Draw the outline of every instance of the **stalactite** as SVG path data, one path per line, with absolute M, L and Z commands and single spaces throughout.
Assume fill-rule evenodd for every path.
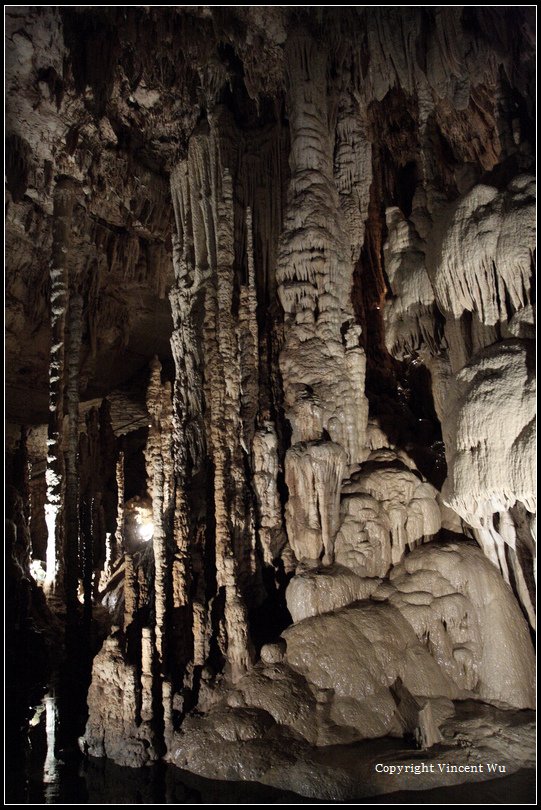
M 194 529 L 195 519 L 187 493 L 189 482 L 188 468 L 197 471 L 202 465 L 204 437 L 202 422 L 202 383 L 200 367 L 200 352 L 192 310 L 197 302 L 201 292 L 202 272 L 196 262 L 192 229 L 192 202 L 187 167 L 182 163 L 171 174 L 171 191 L 175 215 L 176 233 L 173 237 L 173 263 L 175 282 L 170 291 L 170 300 L 173 323 L 171 345 L 175 366 L 175 379 L 173 391 L 173 455 L 175 490 L 175 507 L 173 525 L 175 549 L 172 567 L 173 608 L 177 611 L 176 630 L 184 648 L 187 634 L 192 633 L 196 645 L 196 608 L 190 612 L 189 595 L 191 576 L 190 544 Z M 183 649 L 181 665 L 185 665 L 186 654 Z M 201 570 L 198 583 L 205 579 Z
M 533 252 L 535 248 L 535 179 L 527 174 L 513 178 L 504 192 L 490 185 L 478 185 L 462 198 L 450 216 L 451 220 L 442 240 L 440 260 L 435 269 L 434 289 L 443 312 L 459 318 L 464 310 L 477 313 L 482 323 L 488 325 L 510 321 L 513 315 L 531 303 L 528 294 Z M 517 243 L 516 234 L 520 231 L 521 241 Z
M 248 778 L 341 798 L 351 789 L 345 765 L 336 781 L 331 760 L 315 767 L 310 748 L 413 732 L 424 746 L 442 738 L 469 750 L 469 732 L 483 734 L 497 708 L 484 706 L 482 725 L 450 718 L 450 700 L 477 697 L 529 708 L 533 699 L 531 641 L 510 589 L 534 626 L 533 533 L 535 498 L 533 347 L 534 156 L 531 144 L 534 29 L 523 9 L 292 9 L 284 7 L 139 9 L 123 13 L 9 10 L 12 82 L 8 126 L 8 257 L 16 266 L 8 282 L 9 360 L 14 358 L 12 418 L 17 422 L 19 401 L 31 424 L 42 418 L 40 361 L 50 332 L 42 320 L 49 279 L 52 292 L 47 508 L 47 587 L 74 604 L 78 507 L 86 618 L 100 589 L 106 606 L 116 611 L 124 572 L 124 631 L 114 628 L 95 660 L 87 736 L 90 751 L 136 766 L 156 757 L 155 733 L 162 728 L 171 760 L 211 776 Z M 115 387 L 135 411 L 140 367 L 158 350 L 168 374 L 166 313 L 158 299 L 169 289 L 175 379 L 171 389 L 154 365 L 149 392 L 148 486 L 155 529 L 152 550 L 123 530 L 125 496 L 141 484 L 132 445 L 117 462 L 105 412 L 90 411 L 80 448 L 80 499 L 77 503 L 77 375 L 88 399 Z M 28 609 L 38 590 L 28 579 L 27 491 L 8 489 L 17 634 L 35 619 Z M 87 302 L 79 366 L 79 273 Z M 76 190 L 63 171 L 81 177 L 84 196 L 69 223 Z M 126 556 L 110 580 L 113 535 Z M 165 178 L 169 172 L 176 231 L 169 240 L 171 214 Z M 91 67 L 96 40 L 103 45 L 104 65 Z M 45 547 L 36 533 L 35 579 Z M 431 370 L 436 422 L 423 363 Z M 249 629 L 262 652 L 254 667 Z M 67 408 L 67 447 L 62 445 L 63 401 Z M 45 264 L 53 240 L 53 270 Z
M 47 449 L 47 467 L 46 471 L 47 495 L 45 514 L 48 532 L 45 588 L 50 593 L 58 593 L 63 583 L 63 527 L 62 523 L 64 479 L 63 438 L 64 361 L 65 355 L 65 326 L 69 284 L 68 274 L 74 195 L 73 183 L 67 178 L 61 178 L 57 182 L 54 194 L 52 259 L 50 271 L 51 293 L 51 341 L 49 371 L 49 415 Z
M 154 525 L 154 534 L 152 538 L 152 547 L 154 551 L 154 561 L 155 569 L 154 584 L 156 619 L 156 648 L 161 662 L 163 663 L 164 655 L 164 648 L 166 597 L 167 555 L 167 548 L 165 534 L 163 527 L 163 463 L 160 456 L 154 461 L 153 478 L 152 511 L 152 521 Z
M 243 779 L 337 801 L 401 787 L 389 774 L 370 774 L 358 741 L 390 736 L 404 759 L 403 735 L 413 735 L 427 760 L 482 759 L 488 743 L 517 766 L 529 767 L 534 664 L 528 620 L 534 628 L 534 287 L 533 17 L 520 9 L 210 7 L 113 10 L 9 8 L 8 175 L 8 378 L 13 387 L 11 425 L 44 423 L 42 358 L 51 333 L 46 491 L 47 544 L 35 533 L 35 564 L 29 569 L 27 487 L 8 482 L 8 603 L 13 603 L 14 672 L 24 681 L 34 668 L 33 631 L 51 616 L 38 588 L 46 552 L 46 590 L 67 599 L 68 623 L 75 617 L 77 576 L 92 648 L 111 623 L 111 631 L 94 658 L 83 751 L 139 768 L 166 752 L 168 761 L 210 778 Z M 115 433 L 130 432 L 119 455 L 103 395 L 115 400 Z M 142 401 L 147 363 L 155 354 L 147 395 L 148 418 Z M 47 778 L 52 778 L 54 736 L 48 726 Z M 30 432 L 38 477 L 44 452 Z M 141 449 L 147 425 L 146 486 Z M 51 331 L 45 321 L 51 289 Z
M 186 499 L 185 492 L 177 488 L 175 506 L 174 533 L 176 544 L 176 550 L 172 568 L 173 598 L 173 604 L 176 609 L 188 605 L 189 561 L 189 531 Z
M 258 369 L 259 364 L 258 349 L 257 292 L 255 279 L 252 212 L 248 207 L 246 213 L 246 229 L 247 283 L 241 286 L 239 308 L 239 342 L 238 353 L 240 357 L 241 373 L 241 415 L 243 427 L 243 442 L 245 451 L 249 453 L 254 435 L 256 417 L 258 409 L 259 390 Z
M 163 519 L 166 519 L 166 515 L 171 512 L 175 505 L 175 495 L 173 449 L 174 444 L 173 425 L 173 410 L 172 387 L 170 382 L 166 382 L 162 387 L 162 401 L 160 419 L 161 455 L 163 462 Z
M 178 239 L 173 252 L 176 282 L 170 296 L 174 322 L 172 345 L 176 365 L 175 402 L 176 434 L 185 446 L 175 449 L 177 499 L 176 520 L 193 509 L 193 504 L 180 506 L 185 497 L 184 468 L 190 454 L 196 471 L 200 462 L 191 449 L 202 447 L 191 438 L 201 433 L 202 411 L 195 392 L 203 389 L 207 403 L 211 403 L 210 415 L 223 408 L 225 424 L 219 428 L 227 437 L 228 449 L 223 463 L 215 449 L 217 433 L 210 418 L 207 427 L 210 453 L 214 466 L 215 514 L 226 529 L 216 548 L 217 571 L 226 569 L 222 558 L 227 547 L 234 560 L 232 576 L 241 601 L 264 599 L 256 535 L 255 496 L 247 487 L 247 471 L 252 459 L 252 445 L 260 396 L 257 317 L 258 295 L 256 284 L 254 217 L 252 209 L 233 202 L 232 181 L 244 183 L 244 203 L 258 196 L 256 205 L 261 206 L 265 174 L 262 166 L 254 159 L 255 169 L 224 170 L 223 165 L 235 165 L 237 144 L 231 137 L 233 130 L 221 128 L 228 114 L 217 107 L 209 118 L 209 127 L 202 128 L 192 137 L 187 161 L 172 172 L 171 183 Z M 198 659 L 209 646 L 210 639 L 204 636 L 209 627 L 205 593 L 205 570 L 200 566 L 198 554 L 193 554 L 191 563 L 197 596 L 192 607 L 194 648 Z M 174 565 L 173 581 L 180 583 L 179 592 L 187 587 L 186 530 L 175 530 L 179 559 Z M 204 301 L 203 352 L 193 342 L 200 327 L 191 317 L 198 299 Z M 239 278 L 234 267 L 234 237 L 236 227 L 244 243 L 242 251 L 245 274 Z M 272 284 L 268 253 L 257 258 L 266 264 L 265 285 Z M 273 207 L 271 218 L 276 233 L 279 225 L 279 215 Z M 270 236 L 265 232 L 264 251 L 273 249 Z M 276 525 L 276 544 L 279 549 L 284 541 Z M 268 154 L 276 161 L 271 138 Z M 204 386 L 200 380 L 200 367 L 205 367 Z M 227 497 L 222 518 L 220 500 Z M 269 224 L 261 218 L 259 227 L 264 230 Z
M 286 457 L 285 480 L 289 491 L 289 498 L 286 507 L 286 520 L 289 542 L 298 560 L 318 561 L 322 553 L 325 564 L 330 564 L 334 559 L 334 539 L 339 526 L 340 496 L 342 479 L 345 473 L 347 457 L 344 450 L 340 445 L 326 441 L 318 442 L 298 443 L 289 451 Z
M 292 445 L 285 460 L 291 489 L 317 501 L 316 492 L 309 497 L 301 481 L 293 481 L 298 464 L 287 461 L 295 452 L 300 453 L 304 442 L 314 442 L 329 436 L 329 456 L 334 443 L 345 450 L 351 465 L 366 458 L 366 430 L 368 407 L 364 392 L 364 356 L 359 344 L 359 327 L 355 325 L 351 297 L 351 280 L 354 263 L 355 234 L 362 236 L 363 211 L 359 207 L 365 205 L 354 167 L 350 167 L 349 123 L 354 131 L 355 114 L 343 112 L 341 122 L 341 145 L 337 153 L 336 169 L 338 177 L 334 179 L 326 81 L 326 54 L 309 36 L 299 33 L 288 41 L 288 68 L 290 79 L 288 101 L 292 138 L 290 159 L 291 177 L 285 226 L 280 242 L 277 276 L 279 297 L 285 312 L 285 340 L 280 356 L 286 415 L 292 427 Z M 300 497 L 290 501 L 288 508 L 288 535 L 295 544 L 297 529 L 306 522 Z M 325 560 L 332 561 L 333 537 L 328 537 L 325 527 Z M 335 496 L 334 515 L 329 524 L 338 529 Z M 311 452 L 303 455 L 309 463 L 319 464 Z M 295 516 L 293 504 L 298 504 L 302 514 Z M 314 557 L 306 548 L 301 556 Z M 319 474 L 314 467 L 314 482 Z M 319 456 L 326 451 L 322 445 Z

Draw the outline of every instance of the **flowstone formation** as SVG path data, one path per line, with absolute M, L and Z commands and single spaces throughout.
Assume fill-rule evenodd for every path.
M 319 799 L 352 800 L 393 790 L 454 784 L 447 776 L 385 781 L 373 765 L 410 757 L 414 748 L 445 768 L 475 757 L 504 758 L 510 772 L 533 762 L 535 578 L 534 144 L 535 22 L 528 8 L 10 7 L 7 11 L 7 368 L 11 554 L 17 623 L 35 616 L 42 597 L 74 634 L 98 621 L 106 637 L 93 660 L 86 726 L 79 729 L 81 751 L 135 768 L 163 759 L 208 778 L 255 781 Z

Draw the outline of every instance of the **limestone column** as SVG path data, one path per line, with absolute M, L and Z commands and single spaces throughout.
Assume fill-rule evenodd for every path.
M 47 446 L 46 491 L 45 517 L 47 528 L 46 572 L 45 589 L 49 594 L 58 593 L 62 590 L 64 561 L 63 556 L 63 529 L 62 525 L 65 476 L 63 453 L 63 439 L 65 348 L 66 313 L 68 305 L 69 273 L 68 269 L 74 199 L 74 183 L 69 178 L 61 177 L 56 184 L 53 203 L 53 234 L 52 257 L 50 272 L 51 332 L 51 342 L 49 368 L 49 412 Z

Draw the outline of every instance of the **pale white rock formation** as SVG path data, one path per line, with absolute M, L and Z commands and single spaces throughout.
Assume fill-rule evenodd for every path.
M 393 682 L 384 679 L 386 686 L 379 681 L 382 666 L 388 668 L 392 677 L 396 669 L 387 663 L 397 653 L 397 669 L 411 686 L 426 690 L 431 681 L 434 693 L 449 693 L 449 683 L 396 610 L 388 606 L 374 605 L 361 616 L 355 609 L 323 617 L 327 623 L 309 619 L 294 626 L 300 630 L 286 641 L 294 664 L 279 661 L 258 665 L 215 703 L 205 717 L 194 715 L 187 718 L 180 732 L 173 735 L 167 758 L 180 766 L 207 775 L 212 761 L 215 774 L 227 779 L 279 780 L 278 772 L 300 757 L 301 761 L 317 746 L 348 742 L 389 732 L 397 736 L 422 727 L 428 741 L 429 721 L 418 716 L 429 706 L 432 713 L 431 734 L 452 711 L 452 705 L 447 697 L 410 698 L 419 710 L 405 713 L 403 696 L 410 693 L 405 685 L 401 691 L 402 699 L 397 696 L 398 675 Z M 338 683 L 326 666 L 333 647 L 338 647 Z M 336 784 L 337 775 L 332 767 L 325 778 L 329 784 Z M 321 784 L 316 788 L 312 781 L 312 790 L 321 792 Z M 323 661 L 323 670 L 317 665 L 317 660 Z M 306 677 L 295 669 L 302 669 Z
M 498 343 L 482 351 L 460 370 L 448 388 L 448 398 L 441 403 L 443 432 L 446 448 L 448 475 L 443 487 L 442 498 L 474 530 L 476 538 L 487 556 L 500 570 L 505 580 L 510 581 L 509 567 L 513 568 L 518 595 L 533 626 L 534 612 L 532 595 L 527 583 L 531 578 L 531 563 L 521 554 L 517 557 L 516 528 L 508 513 L 515 504 L 522 505 L 528 513 L 536 512 L 535 407 L 535 380 L 530 342 L 513 339 Z
M 490 514 L 507 510 L 520 500 L 529 511 L 535 511 L 535 386 L 530 345 L 526 342 L 511 340 L 500 343 L 485 350 L 471 360 L 457 375 L 456 396 L 445 418 L 447 458 L 449 474 L 443 490 L 444 500 L 475 527 L 482 527 L 483 518 Z
M 309 35 L 300 32 L 288 39 L 286 50 L 289 78 L 287 99 L 291 137 L 290 166 L 291 170 L 286 217 L 279 244 L 277 269 L 278 295 L 285 314 L 284 341 L 280 357 L 286 415 L 292 427 L 292 444 L 320 439 L 324 431 L 347 452 L 349 462 L 354 463 L 363 457 L 368 409 L 364 389 L 365 357 L 359 345 L 359 328 L 355 326 L 351 298 L 354 241 L 362 235 L 364 217 L 361 208 L 366 202 L 359 176 L 349 157 L 353 142 L 363 142 L 362 122 L 352 99 L 343 98 L 339 113 L 340 121 L 335 180 L 326 83 L 326 54 Z
M 535 665 L 533 648 L 528 628 L 514 595 L 497 570 L 473 543 L 462 542 L 444 545 L 432 543 L 417 549 L 392 570 L 390 577 L 394 592 L 385 587 L 381 592 L 382 598 L 388 599 L 403 615 L 444 672 L 460 688 L 474 693 L 484 700 L 500 702 L 519 708 L 533 708 L 535 699 Z
M 236 683 L 234 691 L 229 690 L 216 705 L 218 709 L 225 704 L 232 709 L 245 708 L 256 709 L 270 716 L 274 723 L 287 728 L 313 744 L 317 744 L 319 732 L 316 710 L 316 700 L 310 685 L 303 676 L 292 669 L 285 659 L 281 662 L 263 665 L 259 664 L 249 673 Z
M 261 649 L 260 654 L 261 659 L 264 663 L 269 664 L 282 663 L 283 661 L 286 649 L 286 645 L 282 638 L 277 642 L 264 645 Z
M 159 660 L 163 665 L 165 651 L 164 646 L 166 611 L 167 544 L 166 533 L 165 514 L 173 494 L 173 461 L 172 452 L 173 438 L 172 434 L 173 414 L 171 384 L 166 382 L 162 386 L 161 375 L 161 364 L 156 356 L 151 365 L 151 371 L 147 393 L 147 406 L 150 422 L 145 453 L 149 492 L 152 504 L 152 519 L 153 527 L 152 544 L 154 555 L 155 573 L 154 578 L 156 623 L 155 628 L 155 642 Z
M 385 269 L 393 295 L 385 304 L 384 316 L 385 322 L 385 339 L 388 350 L 395 357 L 407 356 L 418 350 L 424 344 L 435 350 L 437 346 L 433 308 L 435 300 L 434 292 L 425 265 L 425 246 L 413 225 L 403 214 L 398 207 L 391 207 L 386 210 L 387 238 L 384 247 Z
M 440 721 L 454 714 L 454 708 L 452 702 L 443 700 L 435 701 L 414 697 L 404 686 L 399 678 L 390 689 L 397 704 L 397 709 L 406 729 L 412 731 L 418 745 L 421 749 L 427 749 L 438 743 L 442 742 L 443 737 L 439 729 Z
M 343 494 L 341 501 L 341 524 L 335 540 L 335 560 L 362 577 L 370 577 L 385 576 L 391 564 L 392 552 L 390 519 L 380 501 L 365 493 Z
M 371 453 L 368 459 L 342 486 L 341 517 L 340 528 L 336 536 L 335 547 L 336 560 L 362 576 L 385 576 L 391 565 L 399 562 L 407 550 L 411 550 L 423 540 L 437 534 L 441 527 L 441 516 L 436 489 L 404 463 L 397 453 L 388 449 L 380 449 Z
M 519 338 L 532 338 L 534 319 L 530 293 L 533 255 L 535 190 L 532 177 L 522 173 L 503 187 L 466 183 L 466 191 L 457 203 L 447 204 L 432 198 L 432 221 L 420 222 L 417 209 L 407 221 L 397 208 L 387 209 L 388 238 L 385 247 L 385 266 L 394 296 L 385 306 L 386 340 L 389 350 L 398 358 L 417 350 L 431 372 L 435 408 L 442 425 L 449 474 L 443 490 L 442 502 L 453 511 L 446 512 L 445 523 L 455 531 L 461 531 L 451 512 L 473 528 L 476 539 L 507 582 L 514 581 L 516 592 L 533 627 L 535 623 L 532 590 L 531 551 L 524 552 L 524 537 L 516 548 L 516 527 L 509 511 L 517 501 L 531 513 L 535 512 L 533 378 L 528 344 L 510 340 L 512 334 Z M 437 333 L 434 317 L 426 329 L 416 301 L 432 308 L 431 292 L 445 319 L 444 335 Z
M 463 521 L 456 512 L 444 503 L 440 492 L 438 492 L 437 499 L 439 505 L 441 518 L 441 528 L 460 535 L 465 533 L 465 526 Z
M 168 757 L 177 764 L 206 775 L 215 759 L 213 752 L 220 750 L 220 774 L 225 778 L 257 779 L 283 785 L 284 771 L 302 755 L 291 742 L 286 744 L 289 756 L 281 757 L 285 739 L 301 739 L 312 746 L 325 746 L 408 731 L 414 734 L 423 748 L 454 738 L 451 700 L 472 696 L 521 708 L 530 707 L 533 699 L 533 651 L 527 627 L 512 593 L 493 566 L 473 544 L 466 542 L 445 545 L 432 543 L 414 550 L 393 571 L 390 580 L 375 593 L 383 602 L 368 601 L 301 620 L 283 632 L 282 641 L 266 649 L 261 662 L 215 701 L 206 717 L 190 716 L 173 739 Z M 481 726 L 476 721 L 459 735 L 465 740 Z
M 369 418 L 367 426 L 367 445 L 370 450 L 378 449 L 380 448 L 389 446 L 389 441 L 385 433 L 381 428 L 377 419 Z
M 361 577 L 341 565 L 336 564 L 319 568 L 310 568 L 304 571 L 299 567 L 297 575 L 290 580 L 286 592 L 286 600 L 288 609 L 295 623 L 310 616 L 314 616 L 333 611 L 359 600 L 367 599 L 377 588 L 381 580 L 375 578 Z
M 134 567 L 133 557 L 130 553 L 125 553 L 124 558 L 124 571 L 123 588 L 124 604 L 123 627 L 125 632 L 133 620 L 137 609 L 136 573 Z
M 483 323 L 489 325 L 508 321 L 514 313 L 529 305 L 528 293 L 532 268 L 532 257 L 535 246 L 535 179 L 527 175 L 520 175 L 512 180 L 503 192 L 489 185 L 477 185 L 460 200 L 453 213 L 441 245 L 441 258 L 437 265 L 434 281 L 437 300 L 444 312 L 449 312 L 457 318 L 465 311 L 476 312 Z
M 286 510 L 286 524 L 290 546 L 298 560 L 318 560 L 323 552 L 326 563 L 332 562 L 334 551 L 334 540 L 339 523 L 340 489 L 346 467 L 347 456 L 341 445 L 329 441 L 300 442 L 287 451 L 285 466 L 285 479 L 289 494 Z
M 252 442 L 253 476 L 253 483 L 257 498 L 258 510 L 259 537 L 262 545 L 265 562 L 269 564 L 277 557 L 286 540 L 283 528 L 282 507 L 277 483 L 280 466 L 278 455 L 278 436 L 273 422 L 267 420 L 255 431 Z
M 518 338 L 525 339 L 535 339 L 536 335 L 535 313 L 534 308 L 531 304 L 527 304 L 526 306 L 516 312 L 511 318 L 507 326 L 512 335 Z
M 330 720 L 340 726 L 349 726 L 356 729 L 357 738 L 380 736 L 387 733 L 400 732 L 401 727 L 396 714 L 396 704 L 390 689 L 398 677 L 413 696 L 458 698 L 459 691 L 448 676 L 440 670 L 435 660 L 421 648 L 411 627 L 391 605 L 381 605 L 367 602 L 332 613 L 309 618 L 290 627 L 283 634 L 287 645 L 286 660 L 293 669 L 304 675 L 309 682 L 321 690 L 329 690 Z
M 288 734 L 287 729 L 269 724 L 269 717 L 263 712 L 218 710 L 210 722 L 197 717 L 189 718 L 187 723 L 188 733 L 176 735 L 168 759 L 180 767 L 213 779 L 246 780 L 291 790 L 303 796 L 329 802 L 343 801 L 355 803 L 362 797 L 398 791 L 446 787 L 468 791 L 463 781 L 471 779 L 477 782 L 495 777 L 485 767 L 482 773 L 460 773 L 452 769 L 464 765 L 465 749 L 472 763 L 505 762 L 508 775 L 522 768 L 535 766 L 534 750 L 535 730 L 531 713 L 499 710 L 489 705 L 465 701 L 456 704 L 456 714 L 449 718 L 448 701 L 431 699 L 429 705 L 434 716 L 443 721 L 438 732 L 443 738 L 443 745 L 422 752 L 422 762 L 433 766 L 433 771 L 414 773 L 390 771 L 388 766 L 412 762 L 411 743 L 394 740 L 393 746 L 373 740 L 369 744 L 316 748 Z M 378 774 L 383 765 L 386 771 Z
M 99 653 L 94 659 L 92 670 L 92 680 L 87 699 L 89 714 L 84 736 L 80 740 L 81 749 L 92 756 L 112 758 L 117 764 L 132 767 L 140 767 L 159 758 L 154 743 L 154 733 L 149 722 L 151 709 L 148 696 L 143 692 L 144 702 L 141 706 L 141 692 L 135 666 L 127 664 L 118 637 L 111 635 L 105 641 Z M 148 651 L 145 655 L 143 675 L 144 690 L 150 688 Z
M 117 461 L 116 468 L 117 498 L 117 517 L 115 533 L 114 557 L 113 564 L 119 556 L 120 557 L 124 549 L 124 509 L 125 487 L 124 451 L 120 450 Z
M 398 610 L 388 604 L 363 602 L 348 608 L 303 620 L 287 629 L 279 643 L 266 650 L 261 662 L 231 687 L 223 686 L 205 717 L 195 715 L 187 718 L 180 732 L 174 735 L 168 757 L 179 764 L 185 756 L 193 769 L 206 773 L 205 754 L 199 747 L 205 741 L 207 756 L 217 741 L 257 740 L 272 759 L 273 740 L 286 735 L 314 746 L 324 746 L 386 735 L 400 736 L 406 731 L 413 732 L 423 726 L 426 739 L 453 710 L 449 699 L 463 695 L 450 678 L 443 673 Z M 406 693 L 418 709 L 414 713 L 405 711 L 399 704 Z M 253 759 L 247 756 L 245 778 L 254 778 Z M 235 778 L 235 770 L 228 766 L 226 778 Z M 419 712 L 432 713 L 432 718 L 419 719 Z M 224 751 L 227 763 L 232 752 L 228 746 Z M 398 684 L 402 684 L 400 697 L 397 692 Z
M 67 406 L 67 426 L 65 444 L 65 532 L 64 553 L 65 575 L 65 599 L 71 613 L 75 614 L 77 609 L 77 598 L 79 567 L 78 555 L 80 530 L 79 525 L 79 471 L 78 456 L 79 434 L 79 379 L 83 325 L 83 299 L 78 290 L 79 279 L 75 276 L 70 279 L 69 292 L 69 300 L 66 323 L 66 359 L 67 375 L 65 395 Z M 110 546 L 106 551 L 106 562 L 103 576 L 110 572 Z
M 235 544 L 246 537 L 245 512 L 241 505 L 242 475 L 240 439 L 242 435 L 242 425 L 239 415 L 241 376 L 236 324 L 231 311 L 234 281 L 234 223 L 231 174 L 224 169 L 217 188 L 213 188 L 216 224 L 216 272 L 220 277 L 220 284 L 209 290 L 206 300 L 205 350 L 212 373 L 209 396 L 211 406 L 209 443 L 214 463 L 214 497 L 216 528 L 216 569 L 218 586 L 225 589 L 225 607 L 224 626 L 226 633 L 225 653 L 232 668 L 233 677 L 237 677 L 250 666 L 252 655 L 246 607 L 238 580 L 241 561 L 235 556 Z M 252 562 L 253 558 L 253 545 L 241 549 Z M 231 450 L 231 436 L 235 439 Z
M 171 347 L 175 365 L 175 380 L 173 390 L 173 420 L 174 434 L 173 449 L 175 484 L 174 536 L 175 552 L 172 567 L 173 603 L 175 608 L 186 606 L 189 600 L 190 574 L 189 548 L 194 536 L 190 526 L 190 507 L 187 495 L 188 470 L 190 463 L 194 471 L 199 470 L 203 462 L 205 441 L 204 436 L 201 367 L 201 348 L 196 329 L 196 322 L 193 313 L 205 277 L 197 260 L 200 255 L 198 250 L 202 236 L 199 226 L 195 238 L 192 228 L 193 216 L 198 220 L 199 209 L 191 183 L 195 160 L 182 162 L 173 169 L 170 177 L 171 195 L 175 219 L 175 232 L 172 236 L 174 283 L 169 293 L 173 323 Z M 194 641 L 194 664 L 203 665 L 208 642 L 204 599 L 205 583 L 201 566 L 197 565 L 197 589 L 193 596 L 192 630 Z M 168 718 L 171 709 L 171 686 L 165 680 L 162 687 L 164 712 Z M 198 240 L 197 253 L 193 241 Z M 165 729 L 169 735 L 169 724 Z

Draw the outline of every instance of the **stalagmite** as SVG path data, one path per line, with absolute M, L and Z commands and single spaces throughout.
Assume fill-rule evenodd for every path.
M 164 517 L 166 499 L 172 488 L 172 469 L 170 452 L 171 438 L 170 388 L 167 384 L 162 387 L 161 376 L 161 365 L 157 357 L 153 359 L 147 393 L 147 409 L 151 420 L 145 452 L 150 495 L 152 500 L 153 544 L 155 571 L 154 581 L 155 597 L 155 642 L 159 660 L 163 665 L 166 610 L 167 551 Z
M 120 764 L 131 767 L 140 767 L 156 760 L 158 756 L 154 743 L 154 734 L 150 722 L 142 716 L 141 697 L 148 701 L 148 695 L 141 696 L 136 668 L 125 661 L 120 641 L 113 627 L 113 633 L 105 641 L 93 664 L 92 681 L 88 696 L 89 716 L 84 735 L 79 742 L 81 749 L 92 756 L 108 756 Z M 145 661 L 145 688 L 149 687 L 150 663 L 147 657 Z M 149 711 L 149 705 L 145 704 L 146 716 Z M 136 719 L 140 715 L 140 722 Z
M 144 627 L 142 631 L 141 664 L 141 709 L 140 714 L 142 722 L 149 722 L 153 719 L 152 699 L 153 701 L 152 689 L 153 683 L 152 668 L 153 648 L 152 633 L 150 628 Z
M 193 642 L 193 661 L 194 667 L 203 667 L 209 653 L 209 637 L 207 621 L 206 594 L 206 582 L 204 574 L 204 551 L 205 533 L 203 528 L 198 533 L 194 554 L 193 574 L 196 578 L 197 585 L 193 598 L 193 622 L 192 626 Z
M 124 510 L 125 486 L 124 452 L 120 449 L 116 465 L 117 502 L 117 516 L 115 532 L 115 558 L 119 556 L 123 552 L 125 547 L 124 540 Z
M 232 667 L 233 677 L 238 677 L 250 664 L 251 652 L 246 613 L 237 578 L 237 562 L 234 555 L 234 541 L 230 513 L 231 506 L 228 495 L 232 483 L 228 479 L 229 438 L 226 431 L 231 430 L 238 437 L 238 401 L 240 381 L 240 370 L 235 360 L 237 356 L 236 349 L 235 329 L 231 313 L 231 305 L 233 289 L 233 236 L 231 182 L 229 175 L 224 171 L 221 186 L 222 198 L 218 202 L 217 243 L 217 271 L 220 283 L 209 311 L 211 350 L 214 354 L 214 369 L 216 377 L 212 387 L 216 391 L 211 404 L 211 444 L 214 463 L 215 516 L 216 520 L 216 565 L 218 586 L 225 588 L 225 625 L 227 633 L 227 654 Z
M 99 530 L 96 520 L 96 498 L 98 490 L 99 458 L 99 415 L 96 407 L 92 407 L 86 416 L 85 423 L 86 431 L 79 437 L 80 480 L 81 546 L 80 550 L 85 612 L 85 617 L 90 618 L 92 609 L 94 568 L 94 535 L 98 536 Z
M 99 591 L 103 591 L 106 587 L 110 579 L 112 573 L 113 559 L 113 541 L 110 532 L 106 532 L 105 539 L 105 557 L 102 571 L 99 580 Z
M 257 496 L 259 515 L 258 513 L 259 534 L 262 545 L 265 562 L 269 565 L 277 557 L 285 542 L 285 534 L 283 529 L 282 510 L 278 485 L 279 464 L 278 453 L 278 438 L 274 424 L 270 421 L 265 421 L 262 427 L 256 430 L 252 441 L 253 473 L 254 486 Z
M 136 579 L 134 569 L 133 558 L 131 554 L 126 553 L 124 557 L 125 564 L 124 577 L 124 632 L 133 621 L 137 608 Z
M 162 695 L 164 719 L 164 739 L 166 747 L 169 748 L 172 742 L 173 728 L 172 701 L 172 687 L 170 682 L 164 679 L 162 686 Z
M 192 534 L 190 507 L 186 492 L 188 480 L 188 465 L 198 469 L 202 462 L 203 442 L 200 361 L 201 348 L 198 344 L 192 311 L 198 299 L 202 281 L 200 269 L 194 265 L 191 203 L 188 176 L 185 165 L 181 164 L 171 173 L 171 191 L 175 215 L 176 234 L 173 238 L 173 263 L 175 282 L 170 292 L 170 298 L 173 326 L 171 345 L 175 366 L 175 379 L 173 391 L 173 427 L 174 431 L 173 452 L 175 484 L 175 507 L 173 531 L 176 549 L 172 568 L 173 604 L 176 609 L 187 605 L 190 573 L 189 545 Z

